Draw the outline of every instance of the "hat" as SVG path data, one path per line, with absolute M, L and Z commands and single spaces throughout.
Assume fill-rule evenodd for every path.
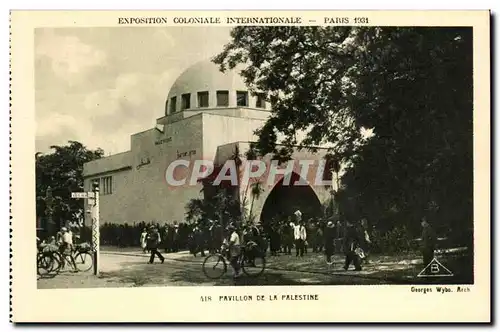
M 301 217 L 302 215 L 301 211 L 299 210 L 298 210 L 294 212 L 294 215 L 298 217 Z
M 329 221 L 327 224 L 327 227 L 333 227 L 334 225 L 333 221 Z
M 69 230 L 65 227 L 63 227 L 62 226 L 61 231 L 67 231 Z

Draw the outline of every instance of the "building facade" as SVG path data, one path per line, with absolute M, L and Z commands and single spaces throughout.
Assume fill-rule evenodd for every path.
M 177 160 L 193 161 L 198 160 L 211 160 L 218 164 L 222 164 L 238 150 L 242 156 L 249 148 L 251 142 L 257 140 L 254 131 L 262 126 L 270 114 L 269 105 L 262 97 L 251 95 L 242 78 L 234 71 L 220 72 L 216 65 L 206 60 L 194 65 L 181 74 L 170 89 L 165 105 L 165 115 L 157 120 L 154 128 L 131 135 L 130 150 L 84 164 L 85 190 L 91 190 L 92 182 L 97 180 L 100 184 L 100 223 L 132 224 L 139 221 L 167 223 L 184 220 L 186 211 L 185 206 L 192 198 L 203 198 L 201 183 L 174 187 L 168 184 L 165 177 L 167 169 L 171 163 Z M 262 193 L 247 202 L 252 202 L 252 212 L 259 220 L 271 194 L 282 178 L 278 175 L 273 183 L 264 185 Z M 317 203 L 313 209 L 317 209 L 330 198 L 330 187 L 322 185 L 305 186 Z M 303 150 L 294 152 L 293 158 L 297 160 L 321 160 L 327 152 L 320 149 L 320 152 L 314 153 Z M 248 195 L 248 186 L 239 187 L 241 197 Z M 263 156 L 267 163 L 271 156 Z

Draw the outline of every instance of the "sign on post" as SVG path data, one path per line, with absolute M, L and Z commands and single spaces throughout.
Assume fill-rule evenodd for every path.
M 99 234 L 99 188 L 95 187 L 93 192 L 72 192 L 71 197 L 75 199 L 87 199 L 87 204 L 90 208 L 90 213 L 92 220 L 92 225 L 91 223 L 92 231 L 92 247 L 94 255 L 93 256 L 93 260 L 94 274 L 98 276 L 99 270 Z
M 82 199 L 90 198 L 94 198 L 95 196 L 94 192 L 72 192 L 71 194 L 71 198 Z

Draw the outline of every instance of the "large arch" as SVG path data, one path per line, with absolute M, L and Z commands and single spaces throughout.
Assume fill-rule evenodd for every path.
M 282 219 L 291 216 L 298 208 L 302 213 L 304 219 L 321 216 L 323 212 L 322 204 L 321 201 L 314 190 L 310 185 L 293 185 L 302 178 L 297 173 L 293 172 L 291 174 L 290 185 L 284 185 L 285 176 L 274 185 L 266 197 L 261 210 L 259 219 L 261 223 L 266 224 L 274 218 Z

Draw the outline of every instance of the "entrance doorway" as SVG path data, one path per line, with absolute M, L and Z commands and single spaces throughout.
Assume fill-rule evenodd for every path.
M 265 202 L 260 216 L 260 220 L 263 225 L 269 225 L 273 220 L 282 221 L 293 215 L 296 210 L 300 210 L 302 213 L 303 220 L 308 220 L 309 218 L 320 217 L 323 213 L 322 205 L 316 194 L 310 185 L 294 185 L 295 182 L 300 180 L 300 176 L 294 172 L 291 175 L 290 185 L 283 185 L 284 178 L 277 182 L 269 194 Z

